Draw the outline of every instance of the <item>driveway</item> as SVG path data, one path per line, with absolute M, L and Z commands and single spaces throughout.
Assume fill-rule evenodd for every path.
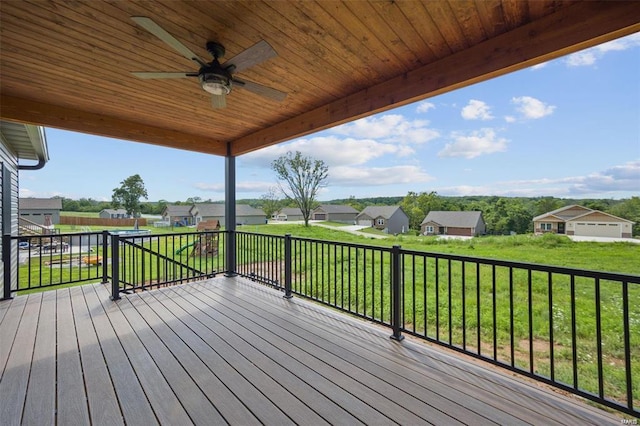
M 334 226 L 328 225 L 324 223 L 315 221 L 309 221 L 310 225 L 323 227 L 329 229 L 351 233 L 352 234 L 375 239 L 383 239 L 387 238 L 387 235 L 382 235 L 363 232 L 359 232 L 363 229 L 368 228 L 368 226 L 355 225 L 341 226 Z
M 577 241 L 582 242 L 580 241 L 597 242 L 626 242 L 640 244 L 640 239 L 634 238 L 615 238 L 607 237 L 585 236 L 580 236 L 570 235 L 566 236 L 573 241 Z

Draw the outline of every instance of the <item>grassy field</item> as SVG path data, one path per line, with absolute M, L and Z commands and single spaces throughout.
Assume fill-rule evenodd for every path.
M 469 240 L 447 240 L 434 237 L 404 236 L 390 236 L 385 239 L 374 239 L 327 228 L 301 225 L 282 225 L 260 225 L 240 227 L 237 230 L 275 235 L 290 234 L 294 236 L 316 239 L 389 247 L 399 245 L 405 249 L 437 253 L 455 254 L 476 257 L 560 266 L 583 269 L 640 275 L 640 244 L 628 243 L 612 243 L 574 242 L 566 237 L 548 234 L 542 236 L 526 235 L 504 236 L 489 236 L 476 238 Z
M 530 289 L 528 271 L 498 267 L 495 271 L 489 266 L 442 261 L 436 268 L 433 257 L 418 257 L 405 260 L 403 325 L 411 332 L 492 357 L 494 352 L 498 361 L 572 385 L 574 361 L 577 366 L 577 387 L 592 393 L 598 393 L 598 375 L 596 309 L 596 291 L 593 278 L 577 278 L 572 286 L 568 275 L 553 274 L 551 286 L 547 272 L 532 272 Z M 440 240 L 434 237 L 411 237 L 403 236 L 375 239 L 349 234 L 339 230 L 297 225 L 251 226 L 247 231 L 385 247 L 399 245 L 408 250 L 458 255 L 638 275 L 640 271 L 640 244 L 575 242 L 565 237 L 550 235 L 538 236 L 528 235 L 485 237 L 468 240 Z M 390 257 L 382 254 L 358 254 L 354 248 L 336 253 L 310 246 L 303 258 L 294 261 L 294 289 L 315 299 L 385 322 L 389 321 L 390 285 L 388 281 L 375 282 L 372 278 L 391 268 Z M 622 401 L 626 397 L 625 359 L 623 339 L 621 283 L 602 280 L 599 285 L 603 360 L 602 375 L 606 397 Z M 640 309 L 640 287 L 631 285 L 628 293 L 634 405 L 640 404 Z M 362 258 L 367 256 L 376 260 L 368 264 Z M 494 273 L 496 285 L 492 287 Z

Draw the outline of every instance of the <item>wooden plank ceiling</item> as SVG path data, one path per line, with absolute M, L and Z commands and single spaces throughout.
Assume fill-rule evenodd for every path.
M 613 39 L 640 31 L 640 2 L 580 2 L 556 0 L 342 1 L 112 1 L 4 0 L 0 2 L 0 118 L 219 155 L 238 155 L 491 78 Z M 197 72 L 199 67 L 134 22 L 132 16 L 147 16 L 203 59 L 211 60 L 204 43 L 214 40 L 224 45 L 229 59 L 263 39 L 273 46 L 278 56 L 234 75 L 288 93 L 281 103 L 235 87 L 227 97 L 226 109 L 212 109 L 210 98 L 195 78 L 154 80 L 141 80 L 130 73 L 136 71 Z

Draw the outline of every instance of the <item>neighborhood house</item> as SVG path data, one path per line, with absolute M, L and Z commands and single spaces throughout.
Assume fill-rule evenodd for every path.
M 193 204 L 183 205 L 175 205 L 167 205 L 163 211 L 162 214 L 163 221 L 167 223 L 170 226 L 190 226 L 195 225 L 195 219 L 192 213 L 192 210 L 194 206 Z
M 19 202 L 18 206 L 20 218 L 25 219 L 37 224 L 46 226 L 55 225 L 60 223 L 60 212 L 62 209 L 62 201 L 58 198 L 19 198 Z
M 300 208 L 294 207 L 296 208 L 283 208 L 276 212 L 271 218 L 278 221 L 300 221 L 304 220 L 302 212 Z
M 131 218 L 131 215 L 127 214 L 127 213 L 126 209 L 104 209 L 99 212 L 99 217 L 105 219 L 124 219 Z
M 225 226 L 225 204 L 219 203 L 205 203 L 201 204 L 195 204 L 191 211 L 196 223 L 207 220 L 217 220 L 223 226 Z M 248 205 L 242 204 L 236 204 L 236 217 L 237 225 L 251 225 L 264 224 L 268 221 L 263 210 L 254 208 Z
M 406 233 L 409 229 L 409 218 L 401 207 L 397 206 L 369 206 L 357 215 L 356 219 L 357 225 L 372 227 L 387 233 L 394 234 Z
M 467 236 L 471 237 L 481 235 L 485 233 L 485 224 L 481 211 L 430 211 L 421 224 L 421 235 L 440 235 Z
M 356 218 L 358 211 L 349 205 L 336 205 L 326 204 L 319 206 L 311 212 L 311 219 L 314 220 L 329 221 L 342 223 L 355 224 Z
M 533 219 L 535 234 L 551 233 L 575 236 L 601 237 L 618 238 L 632 238 L 632 227 L 634 222 L 597 210 L 592 209 L 577 205 L 570 205 L 538 216 Z

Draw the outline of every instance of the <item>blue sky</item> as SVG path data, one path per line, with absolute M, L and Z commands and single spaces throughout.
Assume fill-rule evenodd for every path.
M 258 198 L 278 184 L 270 162 L 288 151 L 297 151 L 324 161 L 329 167 L 329 178 L 318 199 L 327 200 L 350 197 L 403 196 L 410 192 L 434 191 L 443 196 L 483 195 L 514 196 L 552 196 L 564 198 L 627 198 L 640 195 L 640 32 L 590 49 L 495 79 L 242 156 L 237 158 L 237 199 Z M 111 199 L 112 191 L 127 177 L 137 173 L 143 178 L 150 200 L 183 201 L 190 197 L 215 200 L 224 200 L 224 158 L 52 129 L 46 129 L 51 161 L 40 171 L 22 171 L 20 175 L 20 196 Z

